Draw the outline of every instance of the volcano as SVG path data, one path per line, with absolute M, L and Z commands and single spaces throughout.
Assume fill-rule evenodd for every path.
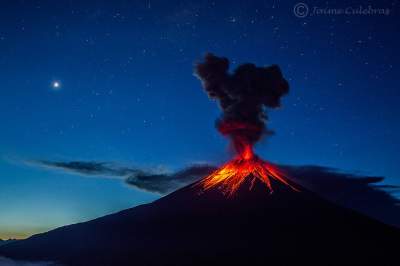
M 178 190 L 149 204 L 142 205 L 90 221 L 63 227 L 0 247 L 0 255 L 17 259 L 60 262 L 65 265 L 309 265 L 341 265 L 345 264 L 370 265 L 396 265 L 397 244 L 400 239 L 400 229 L 389 226 L 363 215 L 329 202 L 296 184 L 292 187 L 276 178 L 269 178 L 269 185 L 274 189 L 272 194 L 266 183 L 252 173 L 240 179 L 240 183 L 233 194 L 226 193 L 228 186 L 215 185 L 205 187 L 208 181 L 213 179 L 213 174 L 195 183 Z
M 233 73 L 229 73 L 229 59 L 207 54 L 203 63 L 197 64 L 195 72 L 210 98 L 218 100 L 223 113 L 216 123 L 217 128 L 221 134 L 228 137 L 237 155 L 234 159 L 204 178 L 153 202 L 83 223 L 63 227 L 0 247 L 0 255 L 23 260 L 50 261 L 67 265 L 282 265 L 342 265 L 346 264 L 369 265 L 397 265 L 397 245 L 400 240 L 400 230 L 348 209 L 336 205 L 290 181 L 290 177 L 277 167 L 263 160 L 254 154 L 252 149 L 255 143 L 272 132 L 266 127 L 267 119 L 266 108 L 279 108 L 281 97 L 288 93 L 289 87 L 278 66 L 260 67 L 248 63 L 239 66 Z
M 224 193 L 230 197 L 233 196 L 240 187 L 247 179 L 251 179 L 251 186 L 248 188 L 251 190 L 257 180 L 264 184 L 271 194 L 274 191 L 271 183 L 271 179 L 275 180 L 292 188 L 293 190 L 298 191 L 294 186 L 290 185 L 283 172 L 273 165 L 262 160 L 254 154 L 251 145 L 246 145 L 240 154 L 234 159 L 220 168 L 200 182 L 199 185 L 205 190 L 215 187 L 222 189 Z

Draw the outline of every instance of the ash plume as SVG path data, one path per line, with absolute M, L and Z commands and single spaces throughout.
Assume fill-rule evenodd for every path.
M 245 145 L 253 145 L 265 134 L 273 133 L 265 127 L 268 119 L 266 108 L 277 108 L 281 104 L 280 100 L 282 96 L 288 93 L 289 89 L 288 83 L 284 78 L 279 67 L 275 65 L 264 67 L 259 67 L 250 63 L 246 63 L 239 66 L 231 73 L 229 73 L 229 60 L 224 57 L 218 57 L 210 53 L 205 55 L 204 62 L 196 64 L 194 74 L 200 79 L 205 90 L 210 98 L 218 100 L 223 113 L 221 117 L 216 121 L 216 126 L 220 133 L 230 137 L 237 152 L 241 153 Z

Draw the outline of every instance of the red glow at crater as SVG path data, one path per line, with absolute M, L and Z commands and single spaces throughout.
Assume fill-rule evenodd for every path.
M 213 188 L 218 188 L 229 197 L 233 196 L 235 193 L 246 180 L 248 178 L 250 178 L 250 185 L 249 189 L 251 190 L 258 179 L 260 181 L 267 186 L 265 187 L 271 194 L 274 190 L 271 180 L 275 180 L 289 187 L 295 191 L 300 191 L 289 183 L 284 173 L 275 166 L 261 159 L 254 154 L 250 145 L 243 146 L 242 152 L 235 158 L 202 180 L 199 184 L 204 191 Z

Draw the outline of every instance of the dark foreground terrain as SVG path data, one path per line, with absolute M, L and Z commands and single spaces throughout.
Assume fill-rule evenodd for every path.
M 398 246 L 400 242 L 400 230 L 347 209 L 335 205 L 304 189 L 300 192 L 296 192 L 285 186 L 273 182 L 276 191 L 270 195 L 262 183 L 256 183 L 252 191 L 248 190 L 250 184 L 244 184 L 233 198 L 227 198 L 217 189 L 201 193 L 200 188 L 190 185 L 152 203 L 140 206 L 83 223 L 62 227 L 43 234 L 33 236 L 26 240 L 11 243 L 0 247 L 0 255 L 16 259 L 60 262 L 66 265 L 302 265 L 399 265 L 398 256 Z

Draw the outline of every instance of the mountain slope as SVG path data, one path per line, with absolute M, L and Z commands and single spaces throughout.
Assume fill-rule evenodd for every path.
M 341 265 L 351 263 L 363 264 L 396 265 L 395 257 L 400 236 L 399 230 L 381 223 L 362 215 L 327 202 L 314 194 L 301 188 L 301 192 L 296 192 L 281 183 L 273 183 L 276 192 L 269 194 L 262 182 L 255 182 L 252 191 L 248 189 L 251 181 L 247 180 L 232 198 L 227 198 L 217 189 L 211 189 L 202 193 L 198 186 L 190 185 L 152 203 L 143 205 L 87 222 L 68 226 L 0 247 L 0 255 L 27 260 L 57 261 L 70 265 L 212 265 L 243 265 L 247 264 L 282 265 L 306 263 L 310 265 Z
M 18 240 L 12 239 L 4 240 L 0 239 L 0 246 L 11 243 L 16 241 Z

